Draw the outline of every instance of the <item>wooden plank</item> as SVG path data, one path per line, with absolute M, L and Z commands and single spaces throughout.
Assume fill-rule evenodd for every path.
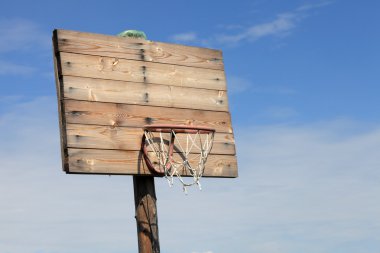
M 222 111 L 229 111 L 226 91 L 211 90 L 205 89 L 196 89 L 192 88 L 152 84 L 108 80 L 76 77 L 70 76 L 63 77 L 64 91 L 64 97 L 70 99 L 105 102 L 123 103 L 145 105 L 196 109 Z
M 136 174 L 143 175 L 152 175 L 148 168 L 147 168 L 140 152 L 136 151 L 107 150 L 87 149 L 70 149 L 67 150 L 69 155 L 67 160 L 68 166 L 68 173 L 100 174 L 113 174 L 136 175 Z M 236 157 L 232 155 L 210 155 L 208 158 L 204 174 L 205 177 L 237 177 L 237 164 Z
M 218 132 L 232 133 L 230 114 L 226 112 L 196 110 L 171 108 L 121 104 L 105 103 L 70 100 L 65 100 L 65 115 L 67 123 L 88 124 L 112 126 L 117 127 L 115 126 L 141 127 L 148 124 L 164 124 L 187 125 L 199 125 L 214 128 Z
M 115 36 L 79 32 L 64 30 L 57 30 L 58 38 L 58 50 L 64 52 L 83 54 L 121 58 L 124 59 L 145 61 L 162 63 L 179 65 L 223 70 L 222 52 L 218 50 L 165 43 L 155 42 L 145 40 L 129 38 L 122 38 Z
M 67 146 L 70 148 L 82 148 L 105 149 L 131 150 L 138 151 L 141 149 L 141 141 L 143 134 L 143 130 L 140 128 L 117 127 L 109 126 L 83 125 L 79 124 L 67 124 Z M 235 155 L 235 142 L 232 134 L 226 133 L 216 133 L 214 137 L 213 148 L 212 146 L 211 154 L 224 154 Z M 178 134 L 177 137 L 181 144 L 185 147 L 186 139 L 186 134 Z M 170 139 L 168 134 L 162 136 L 169 141 Z
M 165 64 L 137 61 L 114 58 L 67 53 L 60 53 L 62 70 L 62 75 L 66 75 L 84 77 L 136 82 L 162 84 L 166 85 L 221 90 L 226 90 L 226 85 L 224 72 L 220 70 L 205 69 Z

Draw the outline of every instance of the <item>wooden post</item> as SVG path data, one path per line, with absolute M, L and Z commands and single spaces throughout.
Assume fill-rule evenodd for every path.
M 133 176 L 134 190 L 136 218 L 138 238 L 138 245 L 139 253 L 160 253 L 158 231 L 158 224 L 157 213 L 156 198 L 154 181 L 154 177 L 146 176 Z

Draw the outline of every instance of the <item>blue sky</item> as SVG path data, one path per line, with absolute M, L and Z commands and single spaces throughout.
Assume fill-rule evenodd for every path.
M 133 190 L 131 177 L 117 177 L 65 175 L 61 170 L 57 109 L 52 59 L 51 38 L 53 29 L 57 28 L 107 34 L 116 34 L 126 29 L 143 29 L 151 40 L 215 48 L 223 50 L 239 163 L 239 179 L 204 179 L 202 192 L 195 190 L 185 197 L 180 188 L 168 189 L 165 180 L 156 179 L 161 248 L 162 252 L 221 253 L 234 251 L 258 253 L 358 253 L 378 253 L 380 248 L 380 118 L 380 70 L 379 1 L 295 1 L 254 0 L 246 1 L 119 1 L 91 3 L 84 1 L 11 1 L 3 3 L 0 12 L 0 179 L 0 253 L 60 253 L 137 252 L 137 243 L 133 204 Z M 190 218 L 189 210 L 195 213 Z

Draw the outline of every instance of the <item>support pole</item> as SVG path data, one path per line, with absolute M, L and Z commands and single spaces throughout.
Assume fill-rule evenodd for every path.
M 158 224 L 157 213 L 156 198 L 154 181 L 154 177 L 144 176 L 133 176 L 134 192 L 136 217 L 138 240 L 138 245 L 139 253 L 160 253 L 158 231 Z

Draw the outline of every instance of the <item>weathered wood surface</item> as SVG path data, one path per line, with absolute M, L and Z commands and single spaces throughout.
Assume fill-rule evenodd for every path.
M 222 51 L 216 50 L 165 43 L 155 42 L 145 40 L 104 35 L 64 30 L 56 30 L 57 42 L 57 49 L 62 52 L 112 57 L 126 59 L 161 63 L 188 66 L 203 68 L 217 69 L 222 70 L 223 68 Z
M 60 52 L 61 61 L 62 75 L 66 75 L 84 77 L 135 82 L 161 84 L 175 86 L 198 88 L 222 90 L 226 90 L 225 76 L 223 70 L 217 70 L 197 68 L 165 64 L 138 61 L 115 58 L 76 54 Z
M 108 150 L 90 149 L 80 149 L 68 148 L 68 161 L 67 165 L 70 167 L 70 171 L 66 171 L 69 173 L 80 173 L 109 174 L 134 175 L 139 174 L 148 175 L 152 175 L 150 171 L 146 166 L 143 160 L 141 152 L 137 151 Z M 236 157 L 231 155 L 210 155 L 208 158 L 204 174 L 205 177 L 237 177 L 237 164 Z
M 152 175 L 142 158 L 140 148 L 142 133 L 142 126 L 153 124 L 195 125 L 206 126 L 216 129 L 215 142 L 206 166 L 205 176 L 214 177 L 237 177 L 237 165 L 235 148 L 226 92 L 226 84 L 221 51 L 119 37 L 58 30 L 53 35 L 58 100 L 59 102 L 62 154 L 65 171 L 69 173 L 139 175 Z M 197 161 L 195 154 L 191 154 L 193 161 Z
M 208 110 L 219 111 L 229 111 L 226 91 L 222 91 L 205 89 L 200 89 L 163 85 L 129 82 L 77 77 L 63 76 L 64 90 L 64 97 L 70 99 L 91 101 L 121 103 L 157 106 Z
M 210 127 L 216 129 L 217 132 L 232 133 L 230 114 L 225 112 L 198 110 L 183 109 L 159 107 L 152 107 L 136 105 L 132 105 L 109 103 L 103 103 L 82 101 L 70 100 L 65 100 L 65 116 L 67 123 L 88 124 L 111 126 L 141 127 L 148 124 L 164 124 L 187 125 L 200 125 Z
M 141 149 L 141 142 L 144 131 L 140 128 L 115 127 L 111 126 L 82 125 L 78 124 L 67 124 L 66 128 L 67 130 L 67 146 L 70 148 L 81 148 L 104 149 L 133 150 L 137 151 Z M 212 146 L 211 154 L 224 154 L 235 155 L 235 142 L 232 134 L 224 133 L 216 133 L 214 137 L 213 148 Z M 186 134 L 177 134 L 178 141 L 184 145 L 186 142 Z M 170 139 L 169 135 L 167 133 L 163 138 Z

